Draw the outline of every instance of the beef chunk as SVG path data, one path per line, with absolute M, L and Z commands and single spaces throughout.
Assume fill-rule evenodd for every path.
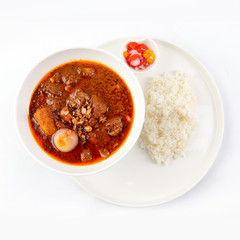
M 60 97 L 61 95 L 62 97 L 63 91 L 63 86 L 60 86 L 60 85 L 56 83 L 52 83 L 51 81 L 48 81 L 46 82 L 44 87 L 46 92 L 51 95 Z
M 66 84 L 74 84 L 78 82 L 81 78 L 80 72 L 77 67 L 76 67 L 69 66 L 64 68 L 61 74 L 62 74 L 62 81 Z
M 82 68 L 82 76 L 87 77 L 92 77 L 94 75 L 95 71 L 95 69 L 93 68 Z
M 60 112 L 60 117 L 66 122 L 71 123 L 72 121 L 73 116 L 71 115 L 68 108 L 66 107 L 64 107 Z
M 90 102 L 91 102 L 92 106 L 92 111 L 93 117 L 98 118 L 100 117 L 108 111 L 107 106 L 105 102 L 99 97 L 95 95 L 92 95 Z
M 105 128 L 105 126 L 99 126 L 99 128 L 93 129 L 95 130 L 91 133 L 94 134 L 89 137 L 94 137 L 96 140 L 93 139 L 93 141 L 91 139 L 91 142 L 98 142 L 101 144 L 99 145 L 105 146 L 103 145 L 108 145 L 111 140 L 111 137 L 107 132 Z
M 52 111 L 60 111 L 64 104 L 64 102 L 61 98 L 57 98 L 50 96 L 49 95 L 46 99 L 47 106 L 48 105 L 50 106 Z
M 93 127 L 97 124 L 97 120 L 95 118 L 91 118 L 88 122 L 88 124 L 92 127 Z
M 96 134 L 97 133 L 91 132 L 88 134 L 88 140 L 90 143 L 94 143 L 95 144 L 98 142 Z
M 57 130 L 57 128 L 56 128 L 52 112 L 50 108 L 49 107 L 46 107 L 39 109 L 34 113 L 34 117 L 36 121 L 37 121 L 41 128 L 43 132 L 47 134 L 47 135 L 51 135 L 55 133 Z
M 73 93 L 70 94 L 67 100 L 67 103 L 70 107 L 75 108 L 79 108 L 83 105 L 90 99 L 89 95 L 80 89 L 76 89 Z
M 88 149 L 84 149 L 81 154 L 81 161 L 83 162 L 87 162 L 92 160 L 92 155 L 90 150 Z
M 51 81 L 49 82 L 56 83 L 60 83 L 62 81 L 61 76 L 59 72 L 56 72 L 49 80 Z
M 100 149 L 99 151 L 100 155 L 102 158 L 107 158 L 105 157 L 109 156 L 110 153 L 109 152 L 105 147 L 104 149 Z
M 117 136 L 122 130 L 122 128 L 123 126 L 121 117 L 115 117 L 111 119 L 109 119 L 106 123 L 106 129 L 109 135 L 112 136 Z
M 125 110 L 125 108 L 121 102 L 117 102 L 111 109 L 112 109 L 112 112 L 113 110 L 115 114 L 119 114 Z

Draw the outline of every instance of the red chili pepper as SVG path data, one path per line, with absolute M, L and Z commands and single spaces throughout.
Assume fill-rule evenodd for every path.
M 127 58 L 129 57 L 130 53 L 128 51 L 124 51 L 123 54 L 124 57 Z
M 147 49 L 147 48 L 145 44 L 139 44 L 138 46 L 138 50 L 142 55 Z
M 135 68 L 136 67 L 137 67 L 143 64 L 143 59 L 141 58 L 140 57 L 138 54 L 132 54 L 134 55 L 130 55 L 127 60 L 130 66 Z
M 129 51 L 134 49 L 137 50 L 138 48 L 138 43 L 136 42 L 129 42 L 127 45 L 127 50 Z

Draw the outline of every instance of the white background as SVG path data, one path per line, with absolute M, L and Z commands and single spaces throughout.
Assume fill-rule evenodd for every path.
M 0 239 L 150 239 L 239 239 L 240 205 L 240 89 L 240 1 L 235 0 L 221 1 L 190 0 L 174 1 L 106 1 L 55 1 L 46 0 L 36 1 L 1 1 L 0 6 L 0 153 Z M 54 52 L 68 47 L 87 46 L 94 47 L 101 43 L 115 38 L 135 35 L 155 37 L 169 41 L 188 51 L 207 67 L 214 79 L 222 97 L 225 114 L 225 132 L 222 146 L 215 163 L 205 178 L 192 190 L 176 200 L 159 206 L 147 208 L 125 208 L 109 204 L 95 198 L 81 189 L 69 177 L 58 174 L 40 165 L 25 151 L 16 135 L 14 112 L 16 96 L 19 86 L 33 66 L 45 57 Z

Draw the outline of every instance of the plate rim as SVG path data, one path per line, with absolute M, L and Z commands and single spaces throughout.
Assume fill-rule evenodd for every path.
M 73 176 L 71 177 L 81 188 L 95 197 L 109 203 L 123 207 L 132 207 L 136 208 L 141 207 L 148 207 L 160 205 L 176 199 L 188 192 L 192 190 L 207 174 L 215 162 L 217 157 L 223 141 L 224 131 L 224 110 L 221 96 L 216 84 L 213 78 L 209 72 L 203 64 L 188 51 L 183 48 L 179 47 L 176 45 L 164 40 L 156 38 L 151 38 L 159 44 L 160 43 L 175 49 L 185 55 L 189 59 L 196 65 L 199 67 L 206 77 L 205 82 L 207 83 L 212 96 L 215 107 L 214 109 L 216 112 L 216 134 L 213 141 L 214 144 L 212 148 L 210 153 L 210 157 L 211 161 L 209 161 L 202 174 L 188 185 L 181 190 L 176 194 L 171 195 L 163 200 L 157 199 L 153 201 L 138 203 L 124 203 L 120 201 L 114 201 L 102 196 L 94 191 L 93 191 L 88 188 L 83 184 L 79 183 L 77 177 Z M 128 39 L 137 39 L 143 37 L 126 37 L 122 38 L 118 38 L 110 40 L 111 41 L 104 42 L 97 46 L 98 48 L 103 49 L 109 45 L 119 41 L 124 41 Z

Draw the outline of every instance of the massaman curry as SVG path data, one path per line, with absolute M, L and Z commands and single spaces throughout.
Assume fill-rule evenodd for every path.
M 45 152 L 56 160 L 73 165 L 87 165 L 94 164 L 107 158 L 122 146 L 128 135 L 132 125 L 134 114 L 134 108 L 132 96 L 128 88 L 119 75 L 105 65 L 96 62 L 79 60 L 67 63 L 59 66 L 46 74 L 36 87 L 32 95 L 29 110 L 29 123 L 31 131 L 36 141 Z

